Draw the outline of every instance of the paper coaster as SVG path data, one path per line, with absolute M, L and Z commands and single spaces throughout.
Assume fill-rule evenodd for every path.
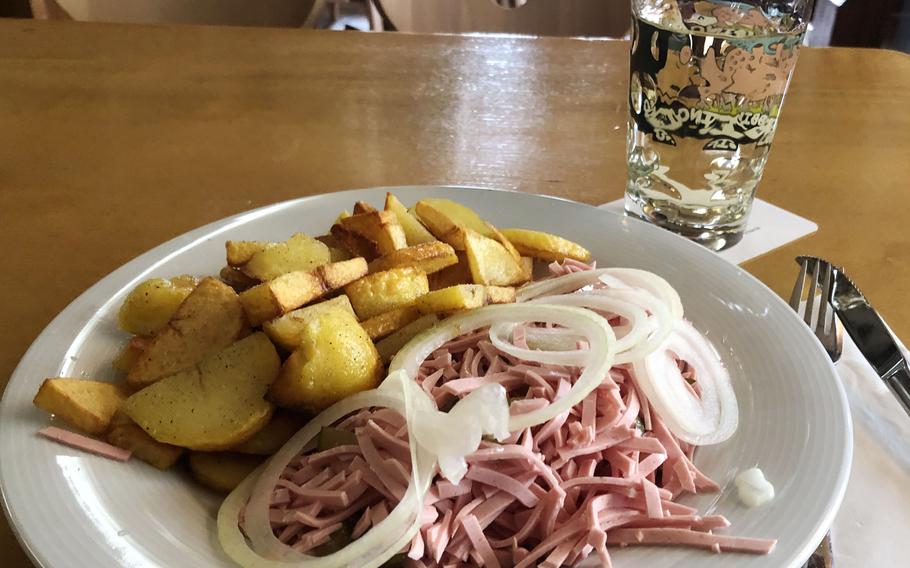
M 760 199 L 755 199 L 743 240 L 730 248 L 716 254 L 732 263 L 739 264 L 814 232 L 819 228 L 816 223 L 787 211 Z M 601 208 L 619 214 L 624 214 L 624 199 L 619 199 L 599 206 Z

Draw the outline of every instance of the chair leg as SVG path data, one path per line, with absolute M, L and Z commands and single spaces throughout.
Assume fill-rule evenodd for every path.
M 72 16 L 54 0 L 30 0 L 30 6 L 34 19 L 53 20 L 73 20 Z

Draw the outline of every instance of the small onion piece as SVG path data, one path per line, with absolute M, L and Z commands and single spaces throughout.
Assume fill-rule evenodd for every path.
M 387 517 L 361 537 L 339 551 L 323 557 L 305 555 L 280 542 L 273 534 L 269 517 L 270 496 L 281 474 L 289 463 L 316 437 L 323 426 L 328 426 L 357 410 L 372 407 L 386 407 L 399 411 L 406 419 L 412 412 L 411 407 L 432 405 L 421 391 L 416 396 L 413 391 L 404 394 L 403 385 L 412 381 L 399 373 L 397 377 L 391 376 L 377 389 L 354 394 L 330 407 L 313 419 L 287 442 L 266 464 L 252 474 L 227 497 L 218 513 L 219 539 L 226 553 L 236 562 L 246 568 L 329 568 L 348 565 L 378 567 L 405 546 L 419 529 L 420 511 L 434 471 L 435 458 L 415 443 L 411 443 L 412 479 L 403 498 Z M 238 526 L 239 514 L 246 503 L 244 526 L 249 544 Z
M 431 353 L 449 341 L 475 329 L 504 323 L 541 322 L 553 323 L 569 329 L 585 338 L 590 348 L 573 352 L 583 354 L 578 363 L 584 367 L 580 376 L 567 394 L 541 409 L 510 417 L 508 431 L 513 432 L 543 423 L 568 410 L 580 402 L 599 385 L 613 364 L 616 348 L 616 340 L 612 329 L 604 318 L 588 310 L 579 308 L 534 303 L 494 305 L 462 313 L 442 321 L 417 336 L 401 349 L 390 364 L 389 373 L 403 370 L 415 381 L 421 365 Z M 554 351 L 547 352 L 529 350 L 536 361 L 547 363 L 546 354 L 573 353 Z
M 658 350 L 632 365 L 634 379 L 673 434 L 685 442 L 699 446 L 717 444 L 727 440 L 735 433 L 738 423 L 738 404 L 729 375 L 712 345 L 686 320 L 679 320 L 674 323 L 673 331 L 662 346 Z M 700 397 L 694 394 L 680 372 L 677 362 L 677 357 L 688 363 L 698 370 L 696 381 L 700 391 Z

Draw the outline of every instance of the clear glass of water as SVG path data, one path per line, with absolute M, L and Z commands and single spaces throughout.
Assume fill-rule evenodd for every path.
M 739 1 L 701 0 L 632 0 L 633 23 L 627 151 L 628 176 L 625 198 L 626 211 L 719 251 L 741 240 L 757 186 L 767 160 L 782 104 L 811 12 L 812 0 L 747 0 Z

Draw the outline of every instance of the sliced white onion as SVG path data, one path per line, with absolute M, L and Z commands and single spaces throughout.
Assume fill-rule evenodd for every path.
M 441 322 L 417 336 L 401 349 L 390 364 L 390 372 L 404 370 L 410 378 L 416 379 L 420 366 L 429 355 L 447 342 L 472 330 L 504 323 L 544 322 L 556 324 L 569 329 L 584 337 L 589 346 L 588 350 L 578 350 L 574 352 L 584 354 L 578 365 L 584 367 L 581 375 L 567 394 L 541 409 L 510 417 L 508 431 L 513 432 L 543 423 L 568 410 L 581 401 L 602 382 L 607 375 L 615 357 L 616 343 L 615 335 L 605 319 L 591 311 L 573 307 L 536 304 L 510 304 L 489 306 L 457 315 Z M 561 352 L 551 351 L 547 352 L 532 352 L 531 356 L 543 357 Z M 554 361 L 540 360 L 545 363 Z
M 603 275 L 609 278 L 601 278 L 602 282 L 610 285 L 610 278 L 617 279 L 629 286 L 635 288 L 642 288 L 661 300 L 669 306 L 674 319 L 682 319 L 684 313 L 681 300 L 676 290 L 663 278 L 649 271 L 629 268 L 609 268 L 604 270 Z
M 578 349 L 576 344 L 565 346 L 547 345 L 545 350 L 528 347 L 524 348 L 517 346 L 512 343 L 514 329 L 517 325 L 522 325 L 526 322 L 503 322 L 490 327 L 490 340 L 495 347 L 505 353 L 526 361 L 571 366 L 584 366 L 589 358 L 588 349 Z
M 658 350 L 633 364 L 633 375 L 638 385 L 672 433 L 685 442 L 697 445 L 708 445 L 720 443 L 732 436 L 738 426 L 738 405 L 729 375 L 712 345 L 687 321 L 679 320 L 674 323 L 673 331 L 664 343 Z M 680 371 L 676 361 L 677 356 L 697 369 L 696 381 L 700 390 L 700 396 L 696 396 L 690 389 Z
M 298 455 L 302 449 L 316 437 L 323 426 L 328 426 L 357 410 L 372 407 L 387 407 L 398 411 L 407 419 L 414 407 L 430 404 L 411 394 L 406 397 L 401 385 L 411 381 L 405 377 L 404 381 L 389 376 L 388 383 L 377 389 L 352 395 L 330 407 L 313 419 L 284 445 L 265 465 L 250 476 L 227 497 L 219 511 L 218 520 L 219 539 L 226 553 L 234 560 L 246 568 L 327 568 L 350 565 L 369 567 L 378 567 L 404 547 L 419 529 L 419 514 L 434 471 L 435 458 L 416 444 L 411 444 L 412 478 L 404 497 L 386 518 L 361 537 L 339 551 L 323 557 L 314 557 L 297 552 L 277 539 L 272 531 L 268 513 L 272 491 L 288 463 Z M 238 527 L 238 515 L 245 502 L 245 528 L 249 543 Z

